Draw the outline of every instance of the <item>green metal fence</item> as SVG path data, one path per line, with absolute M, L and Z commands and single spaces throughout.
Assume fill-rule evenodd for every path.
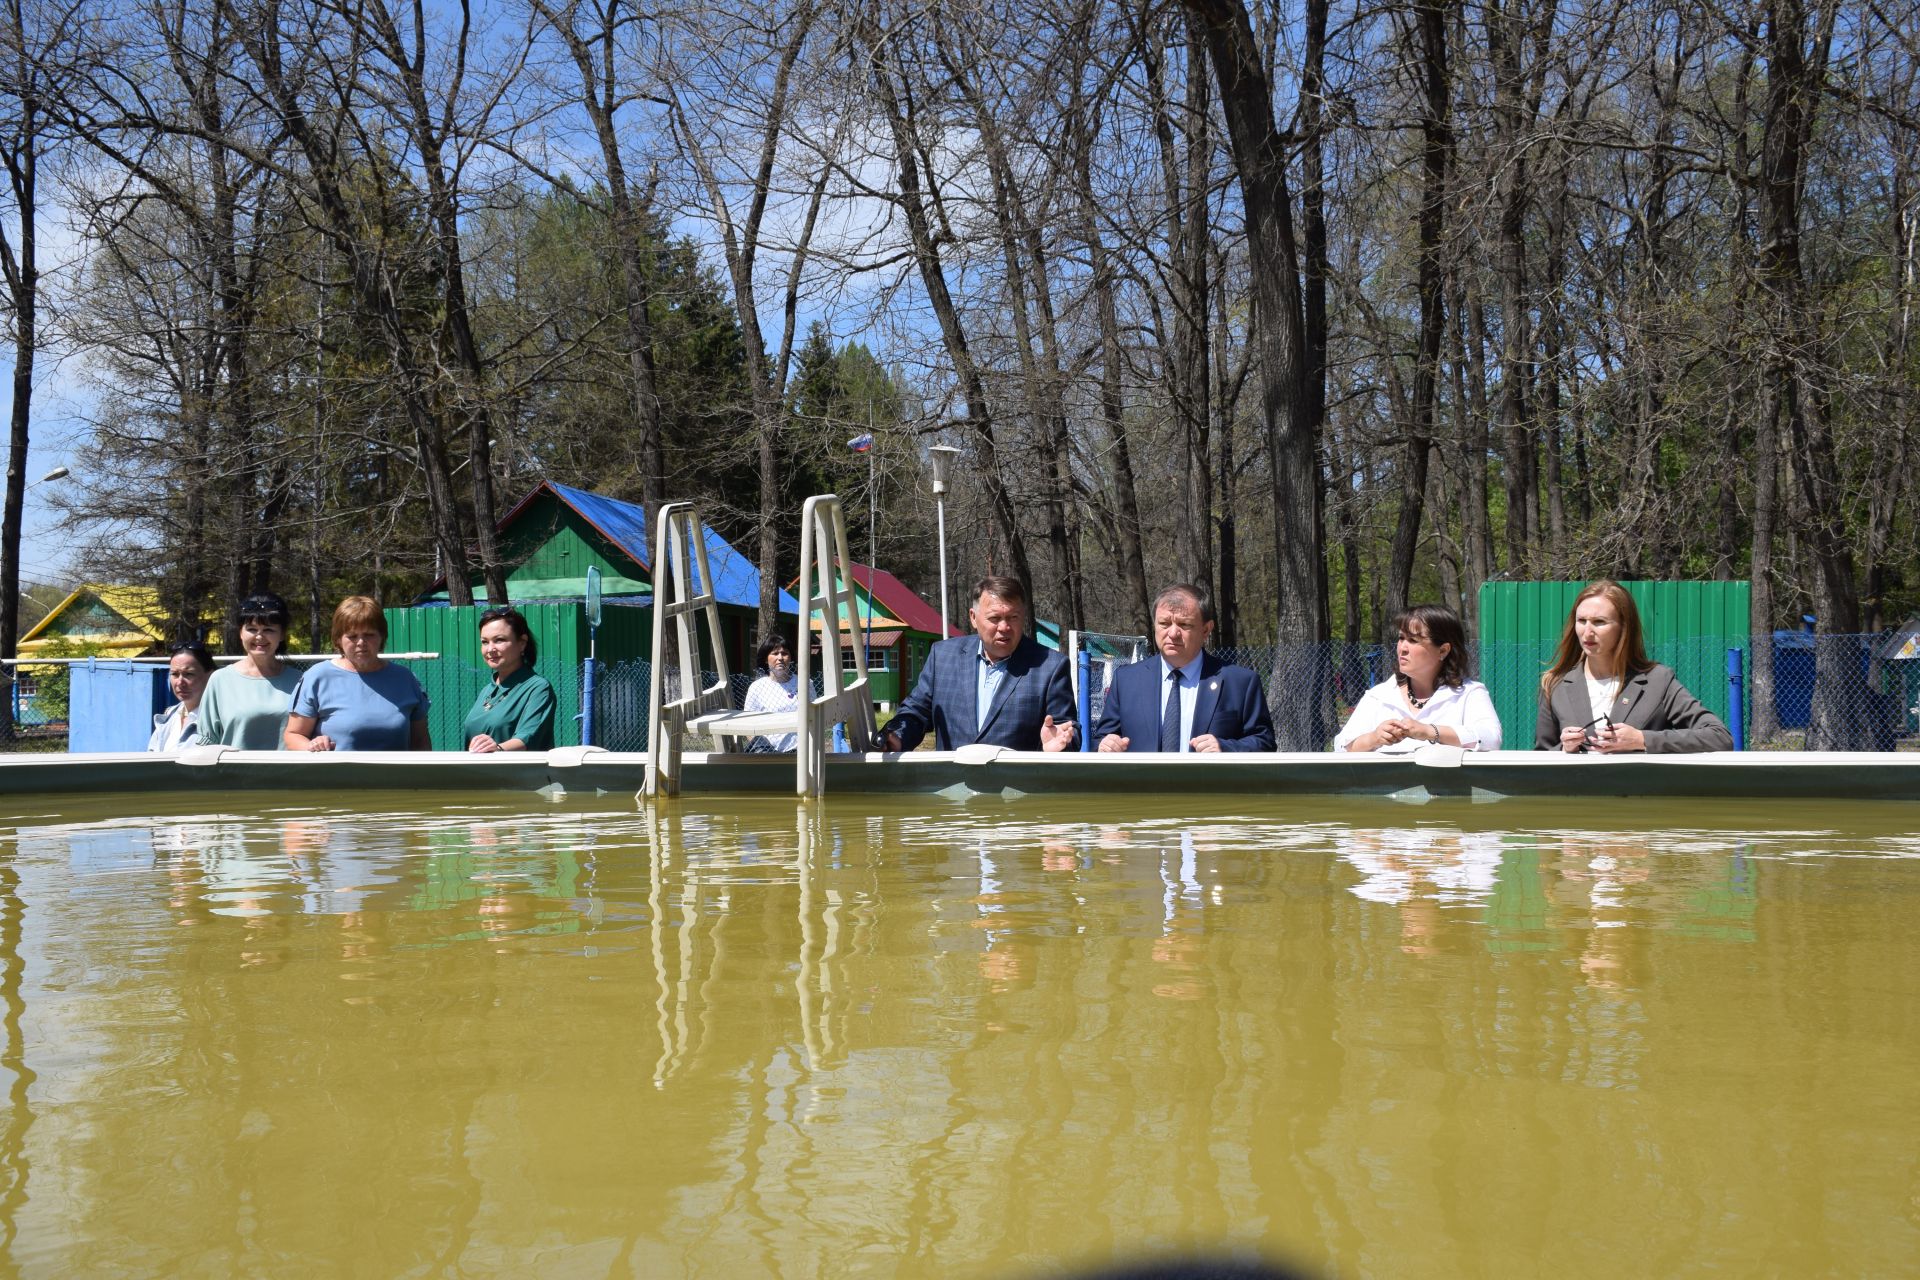
M 1684 685 L 1724 722 L 1730 722 L 1726 650 L 1750 648 L 1750 583 L 1622 581 L 1639 611 L 1649 656 L 1671 667 Z M 1479 678 L 1487 685 L 1512 747 L 1522 745 L 1521 731 L 1530 739 L 1538 708 L 1540 676 L 1549 665 L 1573 604 L 1585 582 L 1494 582 L 1480 588 Z
M 467 710 L 491 677 L 479 653 L 478 620 L 485 606 L 447 606 L 385 609 L 389 632 L 387 647 L 390 651 L 439 653 L 440 659 L 404 661 L 422 683 L 432 703 L 430 722 L 434 746 L 442 750 L 462 747 L 461 728 Z M 588 649 L 584 609 L 578 602 L 518 604 L 538 647 L 536 669 L 553 683 L 557 700 L 555 734 L 556 746 L 580 745 L 580 683 L 577 677 Z M 608 614 L 640 612 L 607 610 Z

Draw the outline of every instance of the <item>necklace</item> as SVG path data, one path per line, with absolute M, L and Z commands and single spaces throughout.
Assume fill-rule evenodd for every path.
M 1411 709 L 1418 711 L 1424 708 L 1438 691 L 1438 685 L 1427 695 L 1423 697 L 1413 696 L 1411 682 L 1405 675 L 1399 675 L 1397 678 L 1406 700 Z

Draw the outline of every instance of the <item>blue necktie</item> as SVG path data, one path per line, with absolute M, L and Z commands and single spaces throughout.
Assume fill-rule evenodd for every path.
M 1163 705 L 1163 712 L 1160 727 L 1158 751 L 1178 753 L 1181 749 L 1181 670 L 1174 669 L 1169 672 L 1169 689 Z

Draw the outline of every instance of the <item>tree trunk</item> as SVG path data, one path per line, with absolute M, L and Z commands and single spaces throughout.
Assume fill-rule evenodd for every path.
M 1500 295 L 1501 421 L 1507 501 L 1506 532 L 1510 569 L 1516 573 L 1530 572 L 1539 523 L 1534 428 L 1528 412 L 1527 389 L 1531 380 L 1532 345 L 1529 321 L 1525 221 L 1531 198 L 1529 167 L 1531 113 L 1527 107 L 1522 50 L 1526 26 L 1514 7 L 1524 0 L 1491 0 L 1485 11 L 1486 38 L 1494 76 L 1495 143 L 1499 166 L 1496 188 L 1495 264 Z
M 1566 574 L 1568 561 L 1566 497 L 1563 452 L 1561 386 L 1564 334 L 1561 301 L 1563 295 L 1567 230 L 1570 217 L 1569 162 L 1563 154 L 1555 167 L 1559 189 L 1547 215 L 1547 249 L 1540 326 L 1541 367 L 1537 388 L 1538 417 L 1542 425 L 1545 464 L 1544 487 L 1546 503 L 1546 575 L 1554 579 Z
M 542 0 L 531 0 L 532 6 L 566 46 L 580 80 L 579 101 L 589 117 L 606 169 L 611 220 L 620 272 L 638 468 L 644 506 L 651 517 L 666 500 L 666 463 L 656 376 L 651 319 L 651 277 L 646 258 L 651 231 L 644 211 L 651 202 L 651 193 L 636 207 L 629 182 L 614 113 L 620 102 L 613 59 L 622 18 L 622 0 L 614 0 L 593 10 L 600 28 L 584 35 L 578 25 L 582 0 L 570 0 L 560 9 Z M 594 52 L 598 46 L 606 60 L 603 66 Z
M 1166 257 L 1167 301 L 1172 312 L 1171 339 L 1162 364 L 1168 402 L 1179 434 L 1182 492 L 1175 550 L 1177 578 L 1210 585 L 1213 569 L 1211 516 L 1214 499 L 1208 400 L 1212 367 L 1208 355 L 1209 187 L 1212 151 L 1210 98 L 1202 26 L 1190 13 L 1185 22 L 1184 97 L 1178 104 L 1169 99 L 1163 72 L 1165 53 L 1154 27 L 1141 43 L 1160 163 L 1168 244 Z
M 7 286 L 14 356 L 4 511 L 0 518 L 0 658 L 16 658 L 19 633 L 20 566 L 34 374 L 38 346 L 37 173 L 43 123 L 36 87 L 38 72 L 27 46 L 22 0 L 8 0 L 6 16 L 10 48 L 0 51 L 11 63 L 6 73 L 8 96 L 14 97 L 12 125 L 0 139 L 0 161 L 6 166 L 17 227 L 17 242 L 0 230 L 0 262 Z M 16 667 L 0 668 L 0 744 L 11 744 L 14 736 L 12 682 L 18 678 Z
M 1467 288 L 1456 283 L 1453 332 L 1454 401 L 1465 494 L 1463 503 L 1462 534 L 1467 563 L 1467 591 L 1476 620 L 1469 630 L 1477 634 L 1477 613 L 1480 587 L 1494 575 L 1495 562 L 1489 502 L 1489 424 L 1484 375 L 1484 319 L 1477 297 L 1469 306 Z M 1472 323 L 1472 343 L 1469 347 L 1469 317 Z
M 469 479 L 474 518 L 474 537 L 489 603 L 501 606 L 508 601 L 506 571 L 499 557 L 491 448 L 493 417 L 487 394 L 487 369 L 472 329 L 459 220 L 459 193 L 444 158 L 445 132 L 436 123 L 437 116 L 422 73 L 427 38 L 422 10 L 414 9 L 413 51 L 408 49 L 385 4 L 368 5 L 377 34 L 404 87 L 409 126 L 427 182 L 428 215 L 434 229 L 446 333 L 454 347 L 453 382 L 458 389 L 469 440 Z M 467 4 L 463 0 L 455 53 L 458 64 L 465 65 L 468 36 Z M 458 94 L 458 82 L 448 92 Z
M 1125 420 L 1125 401 L 1122 377 L 1125 366 L 1116 294 L 1115 271 L 1099 228 L 1099 212 L 1092 181 L 1093 130 L 1077 87 L 1070 122 L 1075 148 L 1075 171 L 1082 239 L 1088 252 L 1089 286 L 1094 295 L 1099 328 L 1101 414 L 1113 446 L 1111 450 L 1121 577 L 1126 589 L 1126 605 L 1138 608 L 1137 618 L 1145 619 L 1150 613 L 1149 590 L 1145 573 L 1140 516 L 1133 465 Z
M 1033 576 L 1022 532 L 1004 479 L 995 430 L 983 382 L 946 279 L 945 270 L 929 220 L 921 183 L 912 122 L 904 109 L 875 33 L 869 27 L 864 33 L 873 52 L 872 82 L 889 126 L 896 164 L 897 204 L 906 223 L 916 265 L 941 331 L 944 346 L 964 398 L 977 456 L 976 474 L 984 487 L 1013 573 L 1032 596 Z
M 1410 419 L 1400 475 L 1400 513 L 1392 541 L 1383 626 L 1408 606 L 1413 565 L 1419 541 L 1435 427 L 1440 351 L 1445 329 L 1444 271 L 1441 256 L 1452 145 L 1451 98 L 1445 38 L 1445 0 L 1415 0 L 1414 17 L 1420 44 L 1419 71 L 1422 95 L 1421 200 L 1418 221 L 1418 338 Z
M 307 112 L 282 67 L 282 38 L 277 7 L 263 9 L 259 26 L 238 28 L 262 88 L 302 156 L 321 219 L 319 228 L 350 267 L 352 292 L 376 328 L 388 352 L 399 399 L 411 430 L 427 495 L 429 523 L 452 605 L 473 604 L 466 540 L 437 407 L 397 290 L 398 282 L 382 240 L 362 236 L 347 191 L 346 152 L 337 137 L 322 132 Z
M 1770 0 L 1764 49 L 1767 65 L 1760 181 L 1761 273 L 1773 315 L 1770 379 L 1778 414 L 1769 414 L 1785 434 L 1790 476 L 1817 571 L 1815 609 L 1822 638 L 1816 642 L 1816 684 L 1806 745 L 1810 750 L 1839 750 L 1859 745 L 1858 656 L 1853 641 L 1823 638 L 1854 635 L 1858 629 L 1858 596 L 1825 392 L 1826 374 L 1818 355 L 1818 316 L 1808 297 L 1800 251 L 1799 196 L 1805 177 L 1805 150 L 1812 133 L 1835 22 L 1836 0 L 1822 0 L 1812 32 L 1803 0 Z
M 1043 246 L 1020 206 L 1020 186 L 995 119 L 968 81 L 961 60 L 949 60 L 949 70 L 969 104 L 986 158 L 1005 278 L 1006 300 L 1029 418 L 1037 424 L 1047 466 L 1046 515 L 1053 573 L 1051 604 L 1067 629 L 1084 629 L 1084 617 L 1077 573 L 1076 539 L 1070 520 L 1073 487 L 1071 454 L 1063 392 L 1066 382 L 1056 335 Z
M 1238 535 L 1236 514 L 1239 503 L 1234 424 L 1236 402 L 1229 365 L 1230 340 L 1224 264 L 1216 261 L 1209 277 L 1214 281 L 1215 298 L 1211 313 L 1215 331 L 1210 346 L 1213 365 L 1213 387 L 1209 398 L 1217 421 L 1214 434 L 1219 450 L 1216 470 L 1221 514 L 1218 524 L 1219 556 L 1219 586 L 1216 601 L 1216 644 L 1223 648 L 1236 648 L 1239 643 L 1238 611 Z
M 1273 687 L 1278 691 L 1326 689 L 1325 621 L 1322 589 L 1323 537 L 1318 502 L 1320 424 L 1313 411 L 1305 328 L 1284 141 L 1274 123 L 1272 96 L 1248 15 L 1241 0 L 1183 0 L 1203 20 L 1247 217 L 1251 277 L 1262 385 L 1262 414 L 1268 435 L 1274 497 L 1278 601 L 1278 646 Z M 1278 747 L 1283 750 L 1319 750 L 1326 744 L 1325 712 L 1318 698 L 1277 697 L 1274 717 Z

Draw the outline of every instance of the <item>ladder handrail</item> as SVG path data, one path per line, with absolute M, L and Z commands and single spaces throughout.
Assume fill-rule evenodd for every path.
M 664 504 L 658 512 L 654 572 L 654 650 L 650 686 L 649 755 L 644 794 L 678 793 L 681 739 L 692 724 L 722 740 L 752 734 L 786 712 L 749 715 L 732 709 L 727 664 L 702 523 L 694 503 Z M 797 794 L 819 794 L 823 783 L 825 743 L 835 722 L 845 723 L 854 750 L 869 751 L 877 738 L 865 644 L 853 643 L 854 678 L 848 682 L 841 654 L 841 615 L 854 618 L 844 511 L 836 494 L 808 497 L 802 511 L 799 604 L 802 636 L 796 641 L 800 699 L 790 718 L 795 736 Z M 691 673 L 671 700 L 664 695 L 666 641 L 670 624 L 684 665 Z M 699 657 L 696 615 L 703 620 L 719 678 L 713 685 L 697 689 Z M 820 695 L 813 695 L 812 619 L 816 608 L 822 609 Z

